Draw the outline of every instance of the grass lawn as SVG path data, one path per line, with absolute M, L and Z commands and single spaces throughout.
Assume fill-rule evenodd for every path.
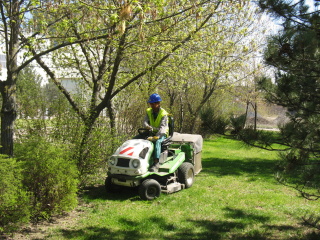
M 162 194 L 159 199 L 152 201 L 141 201 L 135 189 L 129 189 L 118 194 L 109 195 L 105 193 L 103 185 L 88 190 L 80 197 L 81 205 L 68 218 L 57 220 L 58 223 L 47 226 L 39 226 L 37 230 L 41 235 L 30 232 L 24 233 L 24 239 L 62 239 L 93 240 L 106 239 L 110 240 L 121 239 L 135 240 L 142 239 L 197 239 L 201 240 L 210 239 L 214 240 L 225 239 L 320 239 L 320 234 L 304 225 L 302 217 L 315 213 L 319 214 L 319 202 L 315 201 L 311 202 L 300 197 L 296 191 L 277 183 L 273 175 L 277 157 L 276 153 L 258 149 L 244 147 L 242 143 L 227 137 L 217 137 L 217 138 L 205 141 L 202 156 L 203 170 L 196 176 L 194 185 L 190 188 L 170 195 Z

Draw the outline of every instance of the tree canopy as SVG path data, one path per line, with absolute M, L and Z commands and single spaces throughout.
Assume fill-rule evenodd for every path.
M 226 88 L 237 80 L 239 71 L 256 50 L 260 39 L 250 37 L 259 21 L 259 17 L 255 7 L 248 1 L 218 1 L 214 0 L 178 1 L 174 0 L 160 1 L 41 1 L 1 1 L 1 34 L 7 62 L 7 77 L 0 85 L 0 89 L 3 101 L 1 119 L 1 144 L 3 153 L 13 156 L 13 136 L 17 107 L 16 95 L 17 81 L 23 81 L 26 67 L 34 62 L 46 72 L 50 82 L 54 84 L 69 104 L 81 123 L 79 130 L 82 139 L 76 152 L 80 169 L 86 169 L 85 159 L 91 151 L 88 147 L 90 141 L 97 141 L 92 135 L 99 116 L 105 112 L 113 139 L 125 129 L 127 134 L 134 127 L 144 113 L 145 100 L 149 94 L 160 90 L 168 101 L 171 112 L 179 116 L 178 127 L 189 132 L 195 132 L 201 110 L 218 89 Z M 77 94 L 65 86 L 66 81 L 73 82 L 81 94 Z M 134 121 L 128 122 L 126 118 L 128 109 L 135 114 Z M 18 95 L 23 92 L 20 83 Z M 23 105 L 22 97 L 17 104 Z

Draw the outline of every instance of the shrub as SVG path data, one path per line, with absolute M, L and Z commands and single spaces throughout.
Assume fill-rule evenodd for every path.
M 110 130 L 105 122 L 99 120 L 95 126 L 90 134 L 86 135 L 85 144 L 77 143 L 73 148 L 74 157 L 77 161 L 77 165 L 79 173 L 79 178 L 80 182 L 79 186 L 80 188 L 94 185 L 104 183 L 105 178 L 106 174 L 106 166 L 107 160 L 119 144 L 119 138 L 111 134 Z
M 229 123 L 229 119 L 227 119 L 224 115 L 220 114 L 212 108 L 208 107 L 201 111 L 200 115 L 201 121 L 201 132 L 203 135 L 216 133 L 221 134 L 225 134 L 227 127 Z
M 32 216 L 33 220 L 43 219 L 43 218 L 47 219 L 54 214 L 58 214 L 73 209 L 77 204 L 77 194 L 76 196 L 78 180 L 76 165 L 70 158 L 70 152 L 66 149 L 65 145 L 48 142 L 39 137 L 29 139 L 29 140 L 17 147 L 16 151 L 18 159 L 23 162 L 23 169 L 24 183 L 31 195 L 31 206 L 33 207 Z
M 237 117 L 231 116 L 230 119 L 231 124 L 233 129 L 232 132 L 232 134 L 239 134 L 241 130 L 243 130 L 245 124 L 246 118 L 246 114 L 242 114 L 244 115 L 241 115 Z
M 71 111 L 62 111 L 62 112 L 50 121 L 51 131 L 46 135 L 56 142 L 62 142 L 67 145 L 72 153 L 71 159 L 72 158 L 77 167 L 79 179 L 79 186 L 84 187 L 104 182 L 106 171 L 105 173 L 106 160 L 114 150 L 113 145 L 118 145 L 116 136 L 112 135 L 108 119 L 109 118 L 103 117 L 98 118 L 90 134 L 86 133 L 86 127 L 81 119 Z
M 28 222 L 30 216 L 30 212 L 29 205 L 30 207 L 29 199 L 27 193 L 23 188 L 22 183 L 21 164 L 17 163 L 17 161 L 13 158 L 9 158 L 3 155 L 0 155 L 0 232 L 9 232 L 16 229 L 22 223 Z

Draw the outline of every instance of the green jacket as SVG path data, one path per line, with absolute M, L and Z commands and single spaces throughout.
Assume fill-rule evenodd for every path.
M 156 119 L 154 119 L 152 108 L 148 108 L 147 111 L 147 115 L 149 119 L 150 125 L 153 129 L 154 134 L 156 134 L 159 130 L 161 121 L 163 117 L 168 115 L 168 113 L 165 109 L 161 108 L 160 109 Z M 167 125 L 165 131 L 166 136 L 168 136 L 169 132 L 169 129 Z

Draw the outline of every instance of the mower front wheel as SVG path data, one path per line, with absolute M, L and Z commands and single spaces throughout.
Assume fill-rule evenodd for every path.
M 145 179 L 139 187 L 139 194 L 141 199 L 146 200 L 152 200 L 159 197 L 161 193 L 161 187 L 159 183 L 156 180 L 152 179 Z

